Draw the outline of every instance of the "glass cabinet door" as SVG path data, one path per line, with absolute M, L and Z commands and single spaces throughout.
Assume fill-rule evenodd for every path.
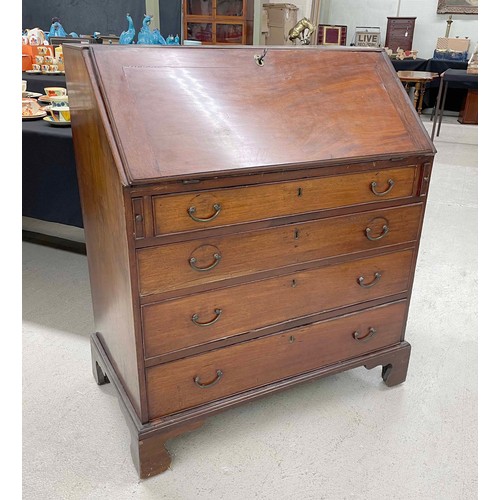
M 187 0 L 187 15 L 206 16 L 211 16 L 213 7 L 212 4 L 212 0 Z
M 204 44 L 236 44 L 240 45 L 246 43 L 248 38 L 247 11 L 248 0 L 184 0 L 183 4 L 184 22 L 183 20 L 184 32 L 183 36 L 185 40 L 194 40 L 202 42 Z
M 243 16 L 243 0 L 216 0 L 216 16 L 236 16 L 240 17 Z
M 241 44 L 243 36 L 243 26 L 240 24 L 234 24 L 216 23 L 216 43 Z
M 187 34 L 186 39 L 191 40 L 197 40 L 203 42 L 212 42 L 212 23 L 201 23 L 187 22 Z

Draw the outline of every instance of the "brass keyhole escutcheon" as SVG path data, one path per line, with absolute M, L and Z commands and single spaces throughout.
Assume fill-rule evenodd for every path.
M 296 241 L 299 237 L 299 230 L 295 229 L 297 230 L 294 230 L 294 239 L 296 239 Z
M 297 285 L 297 281 L 294 279 L 293 278 L 291 284 L 292 288 L 295 288 Z
M 297 196 L 300 197 L 302 196 L 302 193 L 303 191 L 301 187 L 299 187 L 297 191 Z
M 296 339 L 295 338 L 293 335 L 289 337 L 289 343 L 294 343 Z

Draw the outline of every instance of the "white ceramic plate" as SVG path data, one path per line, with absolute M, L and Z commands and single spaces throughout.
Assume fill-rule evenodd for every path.
M 27 92 L 23 92 L 22 95 L 23 98 L 37 98 L 43 94 L 39 93 L 33 92 L 25 91 Z
M 71 124 L 71 122 L 62 122 L 54 121 L 52 117 L 50 116 L 46 116 L 46 117 L 42 119 L 47 122 L 51 125 L 56 126 L 62 126 L 60 127 L 70 126 Z
M 27 70 L 24 72 L 31 74 L 40 74 L 41 72 L 41 70 Z
M 25 120 L 37 119 L 47 117 L 47 113 L 44 111 L 43 111 L 31 116 L 22 116 L 22 119 Z

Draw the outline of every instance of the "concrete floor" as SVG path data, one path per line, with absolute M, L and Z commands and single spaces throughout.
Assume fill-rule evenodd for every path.
M 413 349 L 406 383 L 389 389 L 382 382 L 379 368 L 370 371 L 360 368 L 290 389 L 210 418 L 201 429 L 168 442 L 173 458 L 172 469 L 151 479 L 139 482 L 129 454 L 129 433 L 111 385 L 97 387 L 91 373 L 88 333 L 94 330 L 86 256 L 23 242 L 23 498 L 31 500 L 82 499 L 126 500 L 130 499 L 235 500 L 258 499 L 298 500 L 343 499 L 465 500 L 477 498 L 477 274 L 478 258 L 477 235 L 478 198 L 477 127 L 457 124 L 456 118 L 445 116 L 440 137 L 434 141 L 438 150 L 432 179 L 406 335 Z M 423 122 L 429 131 L 431 122 L 424 116 Z

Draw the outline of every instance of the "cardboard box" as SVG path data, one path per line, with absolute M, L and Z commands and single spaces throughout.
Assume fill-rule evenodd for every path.
M 470 39 L 458 38 L 453 38 L 439 37 L 437 41 L 436 50 L 442 51 L 443 50 L 461 52 L 468 52 L 470 43 Z

